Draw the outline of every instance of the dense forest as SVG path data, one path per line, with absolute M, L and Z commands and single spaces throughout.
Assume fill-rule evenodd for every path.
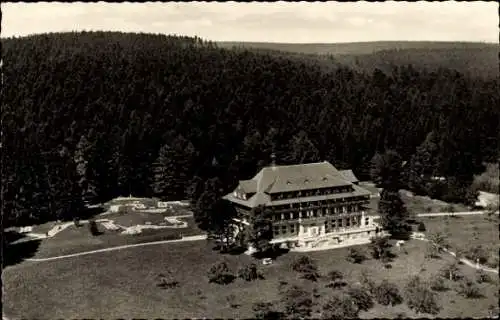
M 433 70 L 407 65 L 393 65 L 389 73 L 377 69 L 363 72 L 340 66 L 325 69 L 311 58 L 245 50 L 221 49 L 214 43 L 195 38 L 159 35 L 100 32 L 48 34 L 2 40 L 5 84 L 2 94 L 2 209 L 4 226 L 73 218 L 88 203 L 99 203 L 120 195 L 155 196 L 166 199 L 189 198 L 195 200 L 216 197 L 233 188 L 239 179 L 248 179 L 269 162 L 271 153 L 275 153 L 279 164 L 328 160 L 339 168 L 352 168 L 361 180 L 369 177 L 370 161 L 375 155 L 389 149 L 397 151 L 405 162 L 406 187 L 452 201 L 461 201 L 475 176 L 485 170 L 483 163 L 498 161 L 499 78 L 488 80 L 467 77 L 454 70 L 441 68 Z M 446 176 L 446 181 L 433 182 L 432 176 Z
M 417 68 L 432 71 L 439 68 L 448 68 L 456 70 L 468 76 L 489 79 L 498 78 L 498 45 L 493 43 L 455 42 L 396 41 L 380 41 L 378 42 L 339 43 L 330 44 L 318 43 L 299 44 L 287 43 L 229 42 L 219 42 L 218 45 L 225 48 L 251 49 L 255 51 L 269 51 L 280 52 L 292 57 L 297 56 L 313 58 L 320 61 L 324 67 L 335 67 L 339 65 L 343 65 L 362 72 L 371 72 L 376 68 L 380 69 L 385 72 L 391 72 L 394 65 L 406 65 L 411 64 Z

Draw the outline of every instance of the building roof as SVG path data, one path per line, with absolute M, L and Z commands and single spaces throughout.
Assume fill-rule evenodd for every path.
M 349 192 L 321 195 L 310 196 L 290 199 L 281 199 L 272 201 L 269 195 L 265 193 L 257 193 L 247 200 L 242 199 L 234 197 L 232 193 L 226 195 L 222 198 L 230 201 L 247 207 L 254 208 L 260 205 L 276 206 L 289 204 L 329 200 L 336 199 L 347 198 L 357 196 L 369 196 L 370 192 L 356 185 L 352 185 L 353 191 Z
M 243 180 L 239 182 L 239 185 L 240 189 L 246 193 L 255 193 L 257 189 L 257 181 L 255 180 Z
M 236 188 L 246 193 L 254 193 L 254 195 L 247 200 L 238 199 L 231 194 L 226 195 L 224 199 L 250 207 L 254 207 L 268 204 L 275 205 L 297 202 L 297 199 L 285 199 L 271 202 L 269 194 L 284 192 L 305 190 L 352 185 L 352 183 L 358 181 L 351 170 L 346 170 L 340 171 L 327 161 L 322 162 L 296 165 L 265 167 L 256 175 L 252 179 L 240 181 L 239 186 Z M 317 198 L 320 200 L 326 199 L 347 197 L 355 195 L 369 195 L 369 192 L 357 186 L 353 186 L 355 191 L 346 193 L 300 198 L 304 201 L 313 201 Z
M 348 181 L 352 183 L 353 183 L 360 182 L 354 174 L 352 170 L 340 170 L 339 173 Z
M 250 192 L 261 192 L 274 193 L 312 189 L 349 185 L 350 181 L 345 178 L 335 167 L 328 162 L 324 162 L 295 165 L 264 167 L 256 176 L 251 179 L 256 183 L 255 188 Z
M 363 188 L 371 192 L 372 195 L 380 195 L 382 188 L 378 188 L 374 185 L 376 184 L 365 182 L 361 182 L 360 185 Z

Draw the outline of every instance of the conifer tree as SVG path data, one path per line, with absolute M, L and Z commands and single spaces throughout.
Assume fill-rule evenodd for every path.
M 272 226 L 270 214 L 272 214 L 270 209 L 262 206 L 258 206 L 251 211 L 249 218 L 249 225 L 246 229 L 246 238 L 249 243 L 259 252 L 264 252 L 270 248 L 270 242 L 273 236 L 272 230 Z
M 381 225 L 386 230 L 394 237 L 408 238 L 408 233 L 411 229 L 408 222 L 409 214 L 399 194 L 399 190 L 401 186 L 401 172 L 402 160 L 398 153 L 389 149 L 383 154 L 376 154 L 373 159 L 372 176 L 378 186 L 383 188 L 378 207 L 381 218 Z

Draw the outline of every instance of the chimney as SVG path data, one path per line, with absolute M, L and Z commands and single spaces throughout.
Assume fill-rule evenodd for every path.
M 275 153 L 272 153 L 271 156 L 271 166 L 274 171 L 276 167 L 276 157 Z

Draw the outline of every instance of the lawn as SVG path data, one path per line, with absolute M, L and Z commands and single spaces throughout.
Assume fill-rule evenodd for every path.
M 408 210 L 412 213 L 420 214 L 423 213 L 451 212 L 458 212 L 471 211 L 467 206 L 461 204 L 449 203 L 442 201 L 430 198 L 426 196 L 421 196 L 413 195 L 407 191 L 401 189 L 400 195 L 406 206 Z
M 84 225 L 78 228 L 73 225 L 62 231 L 53 237 L 42 240 L 34 257 L 37 258 L 43 258 L 69 254 L 123 245 L 174 239 L 177 236 L 187 236 L 203 234 L 205 233 L 197 227 L 192 217 L 188 217 L 179 219 L 188 222 L 188 228 L 182 228 L 148 229 L 142 231 L 142 233 L 134 235 L 123 235 L 119 233 L 122 231 L 113 231 L 105 229 L 102 225 L 98 224 L 99 231 L 104 232 L 97 236 L 92 236 L 89 231 L 88 226 Z
M 498 264 L 498 254 L 500 247 L 499 240 L 498 217 L 492 217 L 485 215 L 472 215 L 468 216 L 436 217 L 420 217 L 418 220 L 424 222 L 428 234 L 440 232 L 446 235 L 447 241 L 451 247 L 452 251 L 464 251 L 472 247 L 480 245 L 487 249 L 491 254 L 489 262 L 493 268 L 494 264 Z
M 291 253 L 281 256 L 270 266 L 258 265 L 266 279 L 248 283 L 240 279 L 226 286 L 208 283 L 206 272 L 215 262 L 226 261 L 232 271 L 257 260 L 245 255 L 223 255 L 211 249 L 211 245 L 204 241 L 185 243 L 177 243 L 142 247 L 40 263 L 26 262 L 5 270 L 4 277 L 5 295 L 4 306 L 6 314 L 11 317 L 38 318 L 186 318 L 204 317 L 211 318 L 253 318 L 252 304 L 259 301 L 276 302 L 279 298 L 278 281 L 298 282 L 317 288 L 321 295 L 317 302 L 321 305 L 332 289 L 325 287 L 326 281 L 322 279 L 315 283 L 297 279 L 297 274 L 291 270 L 290 263 L 301 254 Z M 395 252 L 399 255 L 392 264 L 392 269 L 385 269 L 379 261 L 368 260 L 360 264 L 351 264 L 345 260 L 347 248 L 325 251 L 312 252 L 307 254 L 317 261 L 320 271 L 323 275 L 334 268 L 343 272 L 347 281 L 352 284 L 357 281 L 362 270 L 366 270 L 377 280 L 387 279 L 402 288 L 410 276 L 419 273 L 424 277 L 432 275 L 451 258 L 446 256 L 441 259 L 424 260 L 425 243 L 415 240 L 407 243 L 407 254 Z M 492 292 L 498 289 L 498 279 L 495 284 L 480 284 L 487 298 L 468 300 L 457 295 L 453 290 L 439 294 L 440 303 L 443 308 L 438 317 L 487 317 L 487 306 L 498 303 Z M 393 307 L 384 307 L 377 305 L 371 311 L 360 314 L 361 318 L 381 317 L 386 318 L 404 312 L 407 317 L 423 317 L 415 314 L 404 305 Z M 157 287 L 156 275 L 171 271 L 179 283 L 179 288 L 164 290 Z M 229 295 L 234 295 L 238 308 L 232 308 L 227 301 Z M 471 277 L 475 271 L 465 266 L 461 266 L 462 271 Z
M 421 196 L 412 195 L 405 190 L 401 190 L 400 193 L 401 198 L 409 212 L 413 214 L 433 213 L 446 212 L 461 212 L 470 211 L 470 209 L 465 206 L 461 204 L 448 203 L 438 200 L 427 197 Z M 380 198 L 378 197 L 372 197 L 367 207 L 367 213 L 370 215 L 378 215 L 378 205 Z

